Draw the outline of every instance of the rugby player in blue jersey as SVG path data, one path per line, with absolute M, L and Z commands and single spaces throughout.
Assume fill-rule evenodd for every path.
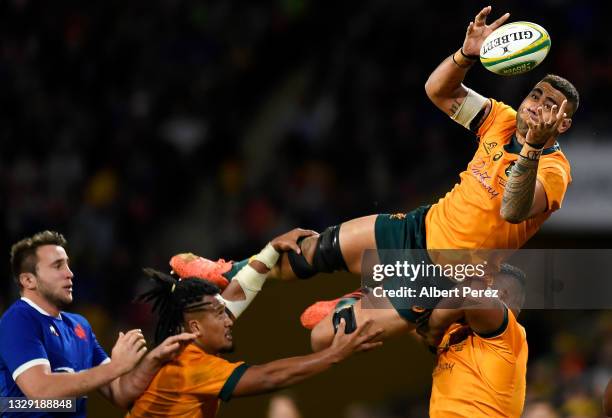
M 98 342 L 87 320 L 81 315 L 66 312 L 61 310 L 72 302 L 73 274 L 69 267 L 69 259 L 65 250 L 66 240 L 58 232 L 44 231 L 22 240 L 13 245 L 11 251 L 11 263 L 14 275 L 20 290 L 21 298 L 11 305 L 0 320 L 0 397 L 22 397 L 46 399 L 76 397 L 76 411 L 71 416 L 86 416 L 86 393 L 96 389 L 117 406 L 127 408 L 146 388 L 163 363 L 177 355 L 184 344 L 193 341 L 196 335 L 184 333 L 167 339 L 147 355 L 146 342 L 140 330 L 136 329 L 120 334 L 109 358 Z M 29 413 L 33 417 L 53 416 L 48 413 Z

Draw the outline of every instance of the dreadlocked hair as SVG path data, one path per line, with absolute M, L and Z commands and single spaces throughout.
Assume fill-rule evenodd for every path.
M 187 278 L 178 280 L 171 276 L 150 268 L 144 268 L 144 272 L 154 283 L 153 288 L 137 297 L 136 302 L 153 303 L 152 312 L 159 316 L 155 331 L 155 344 L 158 344 L 168 337 L 180 333 L 183 319 L 183 313 L 197 311 L 203 309 L 202 297 L 206 295 L 215 295 L 219 293 L 219 287 L 205 280 L 197 278 Z

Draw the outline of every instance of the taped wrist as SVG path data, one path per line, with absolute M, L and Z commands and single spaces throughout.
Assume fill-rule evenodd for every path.
M 268 243 L 258 254 L 252 257 L 250 261 L 252 260 L 256 260 L 262 263 L 270 270 L 275 266 L 279 258 L 280 254 L 274 248 L 271 243 Z
M 468 129 L 470 129 L 470 125 L 473 120 L 480 112 L 486 103 L 488 99 L 481 95 L 475 92 L 471 89 L 467 89 L 468 92 L 462 103 L 457 110 L 451 117 L 451 119 Z

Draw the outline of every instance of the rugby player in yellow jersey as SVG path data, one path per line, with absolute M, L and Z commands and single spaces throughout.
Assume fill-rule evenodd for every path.
M 426 93 L 433 103 L 458 123 L 475 133 L 479 139 L 476 152 L 453 189 L 433 205 L 420 207 L 408 213 L 391 215 L 380 214 L 354 219 L 326 229 L 323 233 L 305 238 L 300 243 L 301 253 L 289 252 L 283 256 L 272 275 L 283 279 L 308 278 L 320 272 L 348 271 L 360 275 L 365 249 L 377 249 L 380 264 L 394 264 L 396 255 L 384 250 L 425 249 L 430 253 L 434 250 L 519 249 L 533 236 L 548 217 L 561 206 L 565 192 L 571 180 L 569 163 L 556 140 L 572 126 L 572 117 L 579 106 L 579 94 L 570 82 L 556 75 L 548 75 L 535 85 L 516 110 L 506 104 L 482 96 L 464 85 L 463 81 L 470 68 L 476 63 L 480 48 L 485 38 L 509 18 L 507 13 L 489 25 L 485 22 L 492 9 L 488 6 L 481 10 L 469 25 L 461 48 L 442 62 L 431 74 L 425 85 Z M 302 324 L 312 329 L 312 345 L 315 350 L 327 347 L 333 339 L 334 326 L 342 316 L 350 326 L 371 318 L 385 329 L 383 336 L 410 331 L 424 310 L 410 308 L 418 304 L 404 297 L 382 300 L 371 293 L 363 295 L 358 292 L 340 300 L 317 302 L 302 315 Z M 382 283 L 391 290 L 403 287 L 404 277 Z M 370 306 L 379 306 L 384 302 L 389 309 L 362 309 L 363 302 Z M 418 253 L 411 263 L 431 262 L 426 255 L 418 259 Z
M 233 350 L 232 328 L 234 319 L 240 315 L 260 290 L 271 267 L 276 264 L 280 251 L 299 250 L 296 242 L 299 237 L 308 236 L 314 232 L 296 229 L 273 240 L 232 278 L 231 282 L 220 296 L 218 287 L 208 281 L 197 278 L 176 279 L 171 276 L 149 269 L 145 270 L 155 283 L 153 289 L 141 295 L 140 300 L 152 302 L 159 316 L 155 337 L 157 342 L 186 330 L 198 335 L 195 341 L 187 346 L 171 361 L 162 367 L 143 394 L 134 402 L 127 417 L 173 417 L 211 418 L 216 415 L 221 400 L 227 401 L 232 397 L 252 395 L 268 392 L 294 384 L 322 372 L 355 352 L 368 350 L 382 344 L 374 341 L 383 330 L 374 331 L 371 321 L 366 322 L 353 333 L 345 334 L 343 324 L 328 349 L 305 356 L 287 358 L 251 367 L 242 362 L 230 363 L 218 355 Z
M 482 96 L 464 85 L 463 81 L 467 73 L 477 60 L 480 48 L 485 38 L 509 18 L 507 13 L 489 25 L 486 20 L 492 9 L 488 6 L 481 10 L 469 25 L 461 48 L 441 62 L 431 74 L 425 85 L 426 93 L 433 103 L 455 121 L 475 133 L 478 138 L 478 147 L 466 170 L 460 173 L 460 182 L 435 204 L 397 215 L 373 215 L 347 221 L 301 241 L 302 254 L 289 253 L 281 259 L 276 275 L 282 278 L 307 278 L 319 272 L 346 270 L 357 274 L 361 273 L 364 249 L 377 249 L 380 263 L 394 264 L 385 249 L 427 249 L 431 255 L 432 250 L 451 249 L 519 249 L 533 236 L 547 218 L 561 206 L 564 195 L 571 180 L 569 163 L 556 140 L 572 126 L 572 117 L 579 106 L 579 94 L 570 82 L 556 75 L 548 75 L 538 82 L 515 110 L 506 104 Z M 389 298 L 389 306 L 396 309 L 362 309 L 362 300 L 358 296 L 344 299 L 335 310 L 328 301 L 313 305 L 302 317 L 304 325 L 313 329 L 312 336 L 313 349 L 327 347 L 333 338 L 333 326 L 341 313 L 351 323 L 357 324 L 366 319 L 372 318 L 385 329 L 384 336 L 411 330 L 422 311 L 406 307 L 406 298 Z M 385 281 L 383 286 L 399 288 L 403 279 Z M 362 297 L 371 299 L 376 297 L 371 293 Z M 380 306 L 378 299 L 369 306 Z
M 429 416 L 433 418 L 463 418 L 496 417 L 519 418 L 523 410 L 525 398 L 528 349 L 525 330 L 516 320 L 524 299 L 525 276 L 522 270 L 507 264 L 501 264 L 500 272 L 496 275 L 494 286 L 500 293 L 500 298 L 481 298 L 469 296 L 465 302 L 471 309 L 435 309 L 427 322 L 416 328 L 429 345 L 436 347 L 436 362 L 432 375 L 432 386 Z M 471 288 L 476 289 L 476 284 L 470 283 Z

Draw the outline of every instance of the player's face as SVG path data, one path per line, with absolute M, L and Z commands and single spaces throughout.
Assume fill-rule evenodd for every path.
M 234 348 L 232 335 L 233 321 L 229 316 L 224 305 L 220 301 L 213 296 L 207 295 L 204 298 L 204 302 L 211 302 L 200 319 L 199 323 L 201 331 L 198 339 L 208 353 L 218 353 L 231 352 Z
M 564 94 L 554 88 L 549 83 L 543 82 L 539 82 L 532 90 L 523 101 L 519 107 L 516 117 L 517 125 L 517 130 L 522 136 L 526 135 L 529 129 L 525 118 L 532 118 L 532 120 L 536 120 L 538 107 L 542 107 L 546 118 L 549 113 L 553 105 L 557 105 L 557 111 L 566 98 Z M 567 108 L 571 111 L 571 105 Z
M 37 248 L 37 254 L 38 262 L 36 268 L 36 290 L 42 297 L 55 306 L 60 308 L 71 303 L 73 299 L 72 292 L 73 280 L 73 274 L 69 267 L 68 261 L 68 257 L 64 248 L 56 245 L 45 245 Z
M 499 274 L 495 277 L 494 288 L 499 290 L 501 300 L 510 308 L 519 312 L 524 302 L 524 290 L 518 279 L 511 275 L 505 274 Z

